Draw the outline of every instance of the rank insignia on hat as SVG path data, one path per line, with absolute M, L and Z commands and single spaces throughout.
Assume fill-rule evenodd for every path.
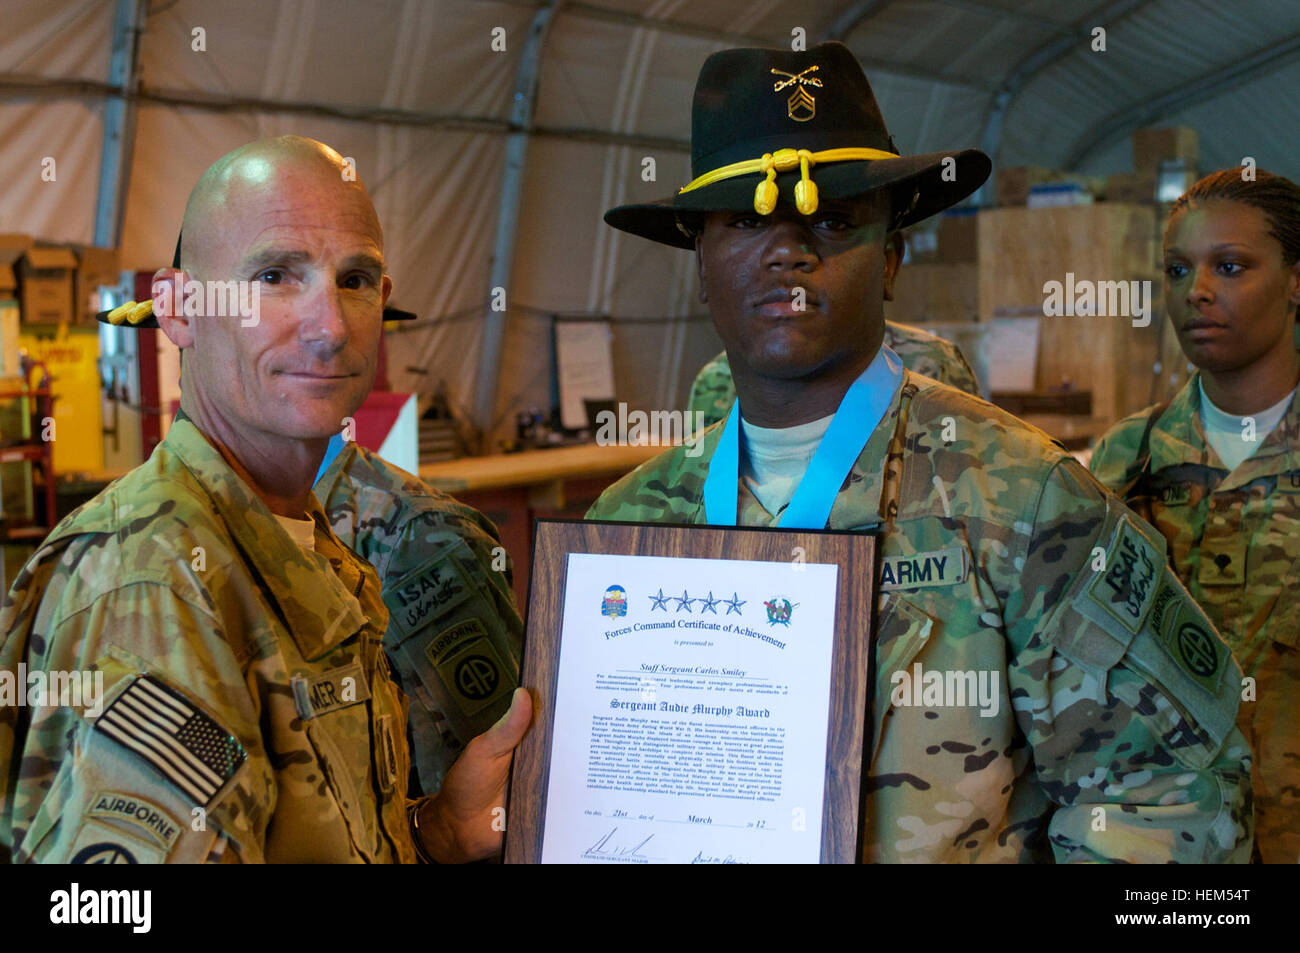
M 190 704 L 188 700 L 152 676 L 144 675 L 134 680 L 95 721 L 94 729 L 123 746 L 146 761 L 165 778 L 200 805 L 206 806 L 245 761 L 246 754 L 240 742 L 213 719 Z
M 816 105 L 814 97 L 803 87 L 807 85 L 820 88 L 824 85 L 820 79 L 806 76 L 806 74 L 818 71 L 820 66 L 812 65 L 799 73 L 795 74 L 773 68 L 769 71 L 773 74 L 788 77 L 774 83 L 774 91 L 779 92 L 793 85 L 795 89 L 787 101 L 787 110 L 789 118 L 798 122 L 808 121 L 814 118 Z

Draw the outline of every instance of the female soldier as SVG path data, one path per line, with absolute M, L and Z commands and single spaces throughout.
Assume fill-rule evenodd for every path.
M 1300 403 L 1294 399 L 1300 376 L 1300 335 L 1296 311 L 1300 298 L 1300 187 L 1286 178 L 1258 170 L 1248 181 L 1246 169 L 1225 169 L 1201 179 L 1173 206 L 1163 240 L 1166 309 L 1185 355 L 1199 370 L 1172 400 L 1119 421 L 1098 443 L 1090 466 L 1101 481 L 1123 496 L 1166 537 L 1174 567 L 1231 647 L 1246 677 L 1237 721 L 1253 747 L 1257 845 L 1262 861 L 1295 863 L 1300 856 Z M 1177 619 L 1161 619 L 1163 639 L 1178 641 Z

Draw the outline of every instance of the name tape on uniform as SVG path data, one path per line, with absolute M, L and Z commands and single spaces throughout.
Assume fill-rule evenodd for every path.
M 306 720 L 367 701 L 371 697 L 368 685 L 360 662 L 354 659 L 346 665 L 308 676 L 296 675 L 290 680 L 298 715 Z
M 919 553 L 909 556 L 890 556 L 882 559 L 879 588 L 883 591 L 924 587 L 949 586 L 963 582 L 967 577 L 969 568 L 964 547 L 956 547 L 944 550 Z

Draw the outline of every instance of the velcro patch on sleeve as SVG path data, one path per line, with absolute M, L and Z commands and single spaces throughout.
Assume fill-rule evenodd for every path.
M 154 843 L 133 836 L 100 821 L 87 818 L 83 823 L 69 852 L 66 862 L 70 864 L 160 864 L 164 859 L 164 850 Z
M 95 721 L 94 730 L 123 746 L 146 762 L 197 805 L 208 806 L 246 760 L 247 755 L 239 741 L 212 718 L 150 674 L 136 678 Z
M 1087 599 L 1113 620 L 1117 621 L 1133 636 L 1141 630 L 1156 595 L 1156 585 L 1160 572 L 1166 562 L 1165 556 L 1142 535 L 1126 518 L 1121 518 L 1108 551 L 1104 571 L 1098 572 L 1087 588 Z
M 101 817 L 127 823 L 142 831 L 165 851 L 170 850 L 180 833 L 180 824 L 168 811 L 151 801 L 136 795 L 101 790 L 95 794 L 86 813 L 89 817 Z
M 347 664 L 313 675 L 294 675 L 291 679 L 291 688 L 299 716 L 307 720 L 369 700 L 371 695 L 363 669 L 359 661 L 354 659 Z
M 495 703 L 502 695 L 513 690 L 514 682 L 481 621 L 477 619 L 466 619 L 458 622 L 431 639 L 425 647 L 425 654 L 463 714 L 468 717 Z
M 944 550 L 918 553 L 908 556 L 889 556 L 882 559 L 879 588 L 884 591 L 925 587 L 950 586 L 966 581 L 969 566 L 964 548 L 956 547 Z
M 419 631 L 422 627 L 446 614 L 472 595 L 472 590 L 451 553 L 447 554 L 410 572 L 384 593 L 384 600 L 390 612 L 390 627 L 396 628 L 404 639 Z
M 1151 615 L 1149 629 L 1185 674 L 1211 694 L 1217 694 L 1229 657 L 1229 648 L 1207 627 L 1203 616 L 1191 602 L 1190 597 L 1179 586 L 1167 582 L 1162 585 L 1156 598 Z

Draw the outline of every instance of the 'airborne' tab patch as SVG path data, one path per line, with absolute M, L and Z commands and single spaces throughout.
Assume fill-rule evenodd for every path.
M 880 576 L 880 589 L 884 591 L 922 587 L 949 586 L 963 582 L 967 578 L 968 564 L 965 558 L 966 550 L 960 547 L 937 551 L 917 553 L 909 556 L 892 556 L 883 558 Z
M 1132 634 L 1138 634 L 1155 597 L 1157 576 L 1165 563 L 1165 557 L 1126 519 L 1122 519 L 1109 551 L 1105 571 L 1097 573 L 1088 588 L 1088 598 L 1121 624 Z
M 147 762 L 161 775 L 199 805 L 207 806 L 248 757 L 239 741 L 208 715 L 193 706 L 186 698 L 151 675 L 140 675 L 124 690 L 95 721 L 94 730 L 118 743 Z
M 95 793 L 91 807 L 86 811 L 87 816 L 108 818 L 127 822 L 144 831 L 165 850 L 169 850 L 175 842 L 180 832 L 180 824 L 164 809 L 150 801 L 137 795 L 105 791 Z

